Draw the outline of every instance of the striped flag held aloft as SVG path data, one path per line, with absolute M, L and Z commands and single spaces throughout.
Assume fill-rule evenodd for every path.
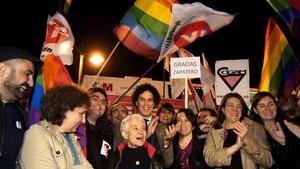
M 157 62 L 159 62 L 166 56 L 177 51 L 179 49 L 184 47 L 199 38 L 207 35 L 229 24 L 234 20 L 234 16 L 224 12 L 217 11 L 204 5 L 199 2 L 197 2 L 190 4 L 172 4 L 172 22 L 169 27 L 168 32 L 165 37 L 163 44 L 161 48 L 161 52 Z
M 268 2 L 272 7 L 280 16 L 285 22 L 287 25 L 290 31 L 295 38 L 299 38 L 300 36 L 300 1 L 298 0 L 267 0 Z
M 287 98 L 300 82 L 300 66 L 286 38 L 282 32 L 279 27 L 272 18 L 270 18 L 267 27 L 265 41 L 264 58 L 260 82 L 259 87 L 259 91 L 266 91 L 270 92 L 279 99 L 280 103 L 284 103 Z
M 36 123 L 40 121 L 40 102 L 41 98 L 47 90 L 48 90 L 56 86 L 66 84 L 71 84 L 72 80 L 67 70 L 63 64 L 59 57 L 55 56 L 47 55 L 44 60 L 44 64 L 37 77 L 36 82 L 34 88 L 29 114 L 29 124 L 31 125 Z
M 171 15 L 172 17 L 171 9 L 172 3 L 177 2 L 174 0 L 136 0 L 135 2 L 128 11 L 123 18 L 119 24 L 114 28 L 114 32 L 118 39 L 129 49 L 138 55 L 144 56 L 150 59 L 155 59 L 159 56 L 161 47 L 169 26 L 171 22 Z

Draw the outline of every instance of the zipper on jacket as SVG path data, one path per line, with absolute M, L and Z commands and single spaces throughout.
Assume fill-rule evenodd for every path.
M 114 169 L 119 169 L 119 166 L 122 160 L 122 156 L 121 156 L 121 153 L 119 152 L 118 156 L 120 157 L 119 161 L 117 162 L 116 166 L 114 167 Z M 118 148 L 117 148 L 118 149 Z M 120 151 L 120 150 L 119 151 Z

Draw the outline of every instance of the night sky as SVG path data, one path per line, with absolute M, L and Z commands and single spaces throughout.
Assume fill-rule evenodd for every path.
M 267 20 L 269 16 L 273 16 L 279 23 L 287 34 L 289 40 L 296 53 L 299 53 L 300 45 L 299 40 L 293 40 L 280 19 L 267 3 L 263 0 L 253 0 L 249 1 L 237 0 L 201 0 L 202 3 L 212 8 L 232 14 L 238 14 L 230 25 L 219 30 L 206 37 L 197 40 L 185 48 L 198 57 L 203 51 L 209 63 L 214 70 L 215 60 L 234 59 L 244 59 L 249 58 L 250 62 L 250 76 L 251 82 L 250 86 L 254 88 L 258 87 L 263 59 L 264 39 Z M 97 0 L 73 0 L 69 13 L 67 17 L 74 35 L 75 39 L 74 61 L 73 65 L 67 67 L 74 81 L 77 82 L 78 66 L 78 60 L 80 52 L 87 53 L 94 49 L 100 49 L 107 57 L 118 41 L 112 31 L 125 14 L 129 7 L 133 4 L 134 0 L 105 1 Z M 58 4 L 53 0 L 14 0 L 1 5 L 0 16 L 1 20 L 0 45 L 11 45 L 26 49 L 30 52 L 39 57 L 45 35 L 46 29 L 47 15 L 52 13 Z M 140 76 L 156 61 L 145 59 L 144 57 L 135 55 L 124 46 L 121 43 L 101 74 L 103 76 L 112 76 L 116 77 L 133 76 Z M 145 76 L 158 80 L 162 80 L 163 76 L 163 65 L 161 61 L 151 72 Z M 84 73 L 93 74 L 97 73 L 99 69 L 91 68 L 86 64 L 84 68 Z M 181 3 L 194 1 L 178 1 Z

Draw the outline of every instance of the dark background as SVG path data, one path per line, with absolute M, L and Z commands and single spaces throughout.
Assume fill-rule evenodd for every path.
M 250 59 L 250 78 L 251 82 L 250 86 L 254 88 L 258 87 L 263 59 L 264 39 L 267 20 L 269 16 L 273 16 L 279 24 L 286 34 L 289 41 L 296 54 L 299 56 L 300 45 L 299 40 L 293 39 L 282 21 L 265 0 L 253 0 L 249 1 L 237 0 L 201 0 L 200 2 L 214 9 L 237 15 L 233 22 L 229 25 L 207 36 L 197 40 L 185 48 L 195 55 L 199 57 L 203 51 L 213 71 L 216 60 L 233 59 Z M 103 0 L 73 0 L 67 18 L 70 24 L 75 38 L 74 61 L 73 65 L 67 67 L 74 81 L 77 82 L 79 53 L 87 53 L 95 49 L 100 49 L 107 57 L 118 41 L 112 32 L 114 27 L 118 24 L 129 8 L 134 2 L 134 0 L 107 1 Z M 48 14 L 53 14 L 58 5 L 58 1 L 52 0 L 14 0 L 1 4 L 0 11 L 1 26 L 0 35 L 0 45 L 11 45 L 26 49 L 37 57 L 39 57 L 43 43 L 46 31 L 46 27 Z M 101 73 L 102 76 L 112 76 L 116 77 L 133 76 L 140 76 L 156 61 L 145 59 L 144 57 L 135 55 L 124 46 L 121 43 Z M 161 62 L 145 76 L 158 80 L 163 80 L 163 62 Z M 89 66 L 86 61 L 84 68 L 84 73 L 91 74 L 95 74 L 99 71 L 94 67 Z M 181 0 L 180 3 L 189 2 L 194 1 Z

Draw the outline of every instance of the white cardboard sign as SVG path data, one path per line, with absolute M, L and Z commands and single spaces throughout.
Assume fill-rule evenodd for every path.
M 183 57 L 179 58 L 170 58 L 171 62 L 170 66 L 171 70 L 171 79 L 190 78 L 200 78 L 201 76 L 201 70 L 200 61 L 200 57 Z
M 235 92 L 240 94 L 248 105 L 250 104 L 250 87 L 249 64 L 249 60 L 247 59 L 241 59 L 237 60 L 220 60 L 216 61 L 215 68 L 215 79 L 216 101 L 219 106 L 224 95 L 231 92 Z

